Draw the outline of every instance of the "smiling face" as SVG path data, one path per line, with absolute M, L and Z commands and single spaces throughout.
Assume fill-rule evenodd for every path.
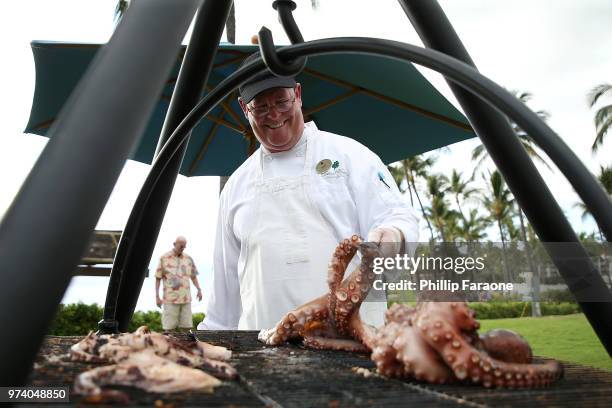
M 262 92 L 247 104 L 239 97 L 239 103 L 252 128 L 255 135 L 261 144 L 271 152 L 281 152 L 291 149 L 298 141 L 303 133 L 304 125 L 304 121 L 301 109 L 302 104 L 301 95 L 301 85 L 298 83 L 295 88 L 272 88 Z M 281 103 L 293 100 L 295 95 L 295 101 L 287 112 L 281 112 L 274 106 Z M 265 106 L 269 107 L 268 113 L 260 117 L 255 117 L 251 111 L 255 108 L 259 108 Z

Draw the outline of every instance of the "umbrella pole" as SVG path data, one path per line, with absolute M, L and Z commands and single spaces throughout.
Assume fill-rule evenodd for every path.
M 574 294 L 586 316 L 610 355 L 612 356 L 612 335 L 610 329 L 610 316 L 612 316 L 612 302 L 586 302 L 572 289 L 580 287 L 568 284 L 576 280 L 575 266 L 567 260 L 572 257 L 579 259 L 588 259 L 584 249 L 555 199 L 517 138 L 505 116 L 471 93 L 451 81 L 447 81 L 469 120 L 529 220 Z M 474 63 L 438 2 L 434 0 L 399 0 L 400 4 L 426 46 L 445 53 L 475 67 Z M 603 279 L 595 268 L 581 268 L 584 279 L 591 284 L 606 287 Z M 609 203 L 602 203 L 601 207 L 597 206 L 591 209 L 609 208 Z M 546 245 L 557 242 L 572 243 L 567 245 Z M 574 168 L 580 164 L 573 163 Z
M 156 184 L 144 183 L 128 220 L 119 244 L 108 287 L 103 320 L 98 324 L 101 332 L 127 331 L 140 294 L 148 266 L 188 143 L 187 136 L 177 152 L 167 164 Z M 197 13 L 193 30 L 180 71 L 161 133 L 156 153 L 156 157 L 174 130 L 198 101 L 207 82 L 227 17 L 233 0 L 205 0 Z

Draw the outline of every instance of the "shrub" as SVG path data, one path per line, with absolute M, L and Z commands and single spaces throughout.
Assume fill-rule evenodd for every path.
M 148 326 L 152 331 L 162 332 L 161 319 L 161 313 L 158 311 L 151 311 L 143 312 L 139 311 L 135 312 L 130 323 L 128 327 L 128 331 L 132 332 L 139 327 L 144 325 Z
M 582 312 L 577 303 L 569 302 L 555 303 L 541 302 L 541 310 L 543 315 L 564 315 L 576 313 L 580 313 Z
M 569 289 L 548 289 L 550 290 L 543 291 L 540 296 L 541 301 L 546 302 L 568 302 L 575 303 L 575 297 L 570 293 Z
M 531 302 L 477 302 L 469 304 L 470 308 L 476 311 L 478 319 L 489 319 L 512 318 L 531 316 Z M 581 312 L 577 304 L 566 302 L 558 303 L 540 302 L 541 310 L 543 316 L 552 315 L 565 315 Z
M 525 302 L 505 302 L 498 301 L 494 302 L 477 302 L 469 304 L 470 308 L 476 311 L 476 317 L 479 319 L 487 319 L 508 318 L 519 317 L 522 315 L 528 315 L 528 310 L 526 310 Z
M 87 305 L 82 303 L 76 304 L 60 304 L 55 318 L 48 333 L 50 335 L 73 336 L 84 336 L 90 331 L 98 329 L 98 322 L 103 318 L 103 307 L 96 304 Z M 161 321 L 161 313 L 158 311 L 146 311 L 148 312 L 136 311 L 128 328 L 129 331 L 135 331 L 139 326 L 146 325 L 152 330 L 162 332 Z M 193 328 L 197 327 L 197 324 L 202 321 L 204 317 L 204 313 L 193 313 Z
M 97 330 L 97 324 L 103 315 L 103 308 L 96 304 L 87 305 L 82 303 L 76 304 L 67 304 L 69 305 L 60 304 L 54 320 L 48 333 L 52 335 L 72 336 L 77 335 L 85 335 L 92 330 Z
M 494 292 L 491 297 L 492 298 L 488 301 L 491 302 L 509 302 L 511 301 L 516 302 L 520 302 L 521 300 L 521 295 L 517 293 L 500 293 Z
M 193 317 L 193 325 L 194 329 L 198 327 L 196 326 L 204 319 L 205 315 L 204 313 L 194 313 L 192 317 Z

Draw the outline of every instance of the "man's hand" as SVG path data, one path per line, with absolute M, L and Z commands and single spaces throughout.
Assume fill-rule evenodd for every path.
M 163 303 L 160 297 L 158 296 L 156 296 L 156 303 L 159 308 L 161 308 Z
M 386 257 L 393 257 L 401 251 L 403 250 L 403 244 L 404 240 L 403 235 L 399 229 L 390 226 L 388 227 L 378 227 L 370 231 L 367 238 L 367 242 L 373 242 L 379 244 L 383 255 Z
M 199 302 L 200 301 L 202 300 L 202 292 L 200 288 L 197 289 L 197 294 L 196 296 Z

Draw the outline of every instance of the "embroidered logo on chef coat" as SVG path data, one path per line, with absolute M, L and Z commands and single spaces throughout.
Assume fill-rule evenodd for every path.
M 317 173 L 324 178 L 328 178 L 346 176 L 347 172 L 343 167 L 342 169 L 341 163 L 337 160 L 325 159 L 321 159 L 317 164 L 315 169 Z
M 316 166 L 316 172 L 321 175 L 327 173 L 332 166 L 332 161 L 329 159 L 323 159 L 318 162 Z

